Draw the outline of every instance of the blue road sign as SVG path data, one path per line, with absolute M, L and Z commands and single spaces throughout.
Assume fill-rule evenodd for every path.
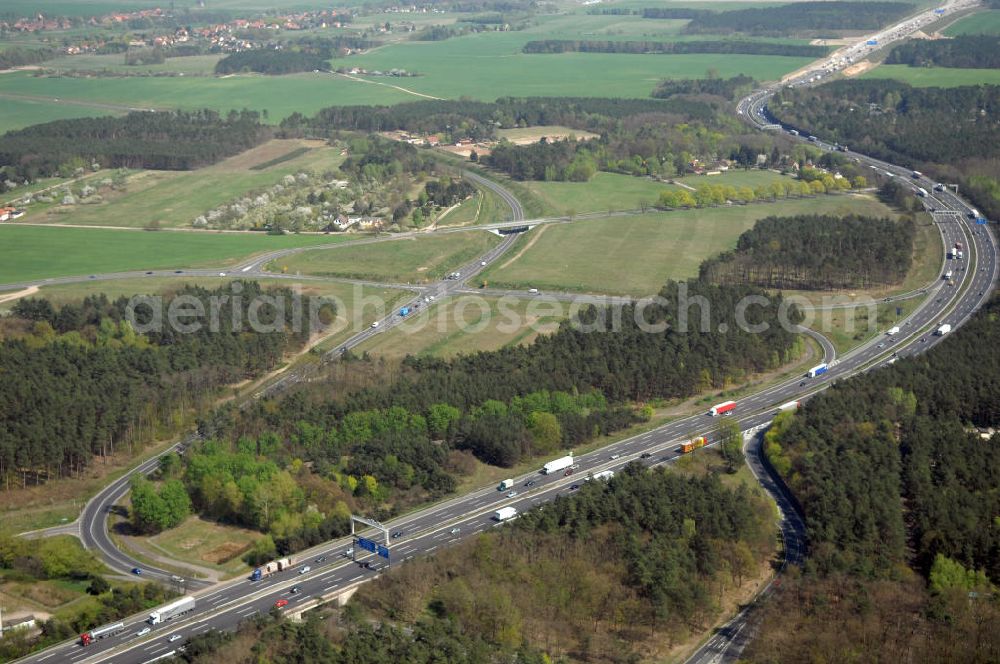
M 381 545 L 377 545 L 377 555 L 389 560 L 389 549 Z
M 977 218 L 976 223 L 980 225 L 986 225 L 987 223 L 987 218 L 983 218 L 979 217 L 981 218 Z
M 358 538 L 358 547 L 373 553 L 376 553 L 378 545 L 373 541 L 363 538 Z

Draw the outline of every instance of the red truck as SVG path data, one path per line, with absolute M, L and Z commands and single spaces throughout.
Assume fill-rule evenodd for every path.
M 713 417 L 731 412 L 735 409 L 737 405 L 735 401 L 726 401 L 712 407 L 709 411 L 709 415 L 713 416 Z

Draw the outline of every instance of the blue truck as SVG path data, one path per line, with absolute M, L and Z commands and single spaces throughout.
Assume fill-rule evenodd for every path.
M 407 316 L 410 312 L 411 311 L 409 307 L 402 307 L 399 312 L 399 316 L 403 317 Z

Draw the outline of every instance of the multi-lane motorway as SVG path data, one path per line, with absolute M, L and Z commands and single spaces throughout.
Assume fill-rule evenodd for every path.
M 925 199 L 948 247 L 959 241 L 969 250 L 965 261 L 950 261 L 955 284 L 941 280 L 929 285 L 926 300 L 902 322 L 899 335 L 875 339 L 832 362 L 828 373 L 815 379 L 794 378 L 741 399 L 735 416 L 744 430 L 760 429 L 772 419 L 778 404 L 807 398 L 841 379 L 924 350 L 941 340 L 932 331 L 943 322 L 958 328 L 988 297 L 997 277 L 997 247 L 991 232 L 970 222 L 968 204 L 950 192 L 931 191 Z M 381 559 L 369 559 L 375 569 L 367 569 L 342 555 L 350 543 L 346 538 L 299 555 L 298 563 L 311 565 L 309 573 L 286 572 L 255 583 L 242 578 L 197 592 L 198 608 L 183 619 L 155 628 L 150 635 L 138 636 L 143 616 L 133 616 L 125 633 L 84 648 L 75 643 L 64 643 L 24 659 L 29 662 L 145 662 L 170 652 L 184 640 L 169 642 L 167 638 L 177 633 L 183 638 L 211 629 L 231 629 L 248 616 L 269 610 L 280 598 L 288 601 L 287 611 L 336 594 L 372 577 L 383 568 Z M 684 418 L 577 458 L 577 469 L 571 476 L 532 473 L 516 479 L 516 496 L 487 487 L 441 503 L 386 524 L 403 535 L 391 543 L 392 561 L 430 553 L 457 540 L 494 526 L 493 511 L 505 505 L 524 511 L 559 494 L 567 494 L 590 473 L 620 468 L 632 460 L 649 465 L 670 462 L 679 456 L 678 443 L 693 433 L 709 433 L 715 421 L 705 414 Z M 781 524 L 788 563 L 799 563 L 805 547 L 804 528 L 786 493 L 768 474 L 761 461 L 758 442 L 750 442 L 746 452 L 752 468 L 779 503 L 785 518 Z M 722 662 L 735 660 L 751 636 L 748 626 L 749 612 L 743 612 L 717 632 L 689 661 Z M 414 305 L 429 295 L 444 296 L 463 289 L 463 282 L 499 256 L 514 241 L 508 237 L 485 257 L 461 269 L 461 278 L 438 283 L 412 300 Z M 752 94 L 738 105 L 742 116 L 754 125 L 775 129 L 765 107 L 776 86 Z M 910 170 L 850 152 L 861 163 L 930 191 L 933 183 L 911 177 Z M 106 503 L 95 501 L 97 512 L 86 510 L 84 522 L 101 531 L 106 509 L 125 488 L 112 486 L 101 493 Z M 377 328 L 364 329 L 345 344 L 350 347 L 399 322 L 400 317 L 388 315 Z M 95 534 L 93 541 L 107 558 L 119 554 L 105 553 Z M 116 568 L 133 563 L 116 559 Z M 833 149 L 822 141 L 815 141 L 820 148 Z M 288 592 L 293 585 L 301 589 L 297 594 Z

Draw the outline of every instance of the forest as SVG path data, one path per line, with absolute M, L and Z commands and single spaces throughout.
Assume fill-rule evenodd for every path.
M 664 99 L 679 95 L 711 95 L 720 97 L 731 101 L 747 93 L 756 86 L 756 82 L 751 76 L 739 75 L 725 79 L 717 78 L 695 79 L 667 79 L 660 81 L 651 93 L 651 97 Z
M 241 303 L 224 302 L 220 308 L 220 333 L 211 332 L 207 325 L 199 331 L 183 333 L 168 325 L 140 336 L 126 318 L 127 298 L 112 302 L 101 296 L 88 296 L 80 305 L 68 304 L 56 309 L 46 299 L 24 298 L 15 305 L 12 317 L 3 319 L 0 370 L 6 378 L 0 386 L 0 474 L 5 488 L 78 474 L 97 456 L 113 454 L 171 433 L 188 411 L 209 408 L 220 387 L 262 374 L 276 366 L 284 352 L 303 346 L 309 331 L 291 329 L 293 311 L 285 311 L 284 331 L 251 333 L 246 318 L 251 297 L 264 292 L 256 282 L 241 282 Z M 164 301 L 164 311 L 169 311 L 175 296 L 200 300 L 207 312 L 212 296 L 232 296 L 229 287 L 213 291 L 187 286 Z M 271 295 L 293 298 L 288 288 L 266 291 Z M 233 306 L 241 323 L 233 328 Z M 266 307 L 261 309 L 262 322 L 268 322 Z
M 756 222 L 754 226 L 739 237 L 736 248 L 704 262 L 700 268 L 700 278 L 713 283 L 750 284 L 766 288 L 812 290 L 824 290 L 886 286 L 901 282 L 911 266 L 915 227 L 912 218 L 897 222 L 890 219 L 858 216 L 801 215 L 793 217 L 767 217 Z
M 984 68 L 1000 68 L 1000 35 L 985 35 L 965 34 L 950 39 L 928 40 L 910 40 L 894 47 L 885 60 L 885 64 L 904 64 L 916 67 Z
M 958 183 L 962 191 L 989 217 L 1000 218 L 1000 125 L 993 121 L 991 110 L 1000 106 L 1000 86 L 986 85 L 946 88 L 917 88 L 892 80 L 853 80 L 835 82 L 814 88 L 786 89 L 779 92 L 770 106 L 783 122 L 872 156 L 922 171 L 938 181 Z
M 104 117 L 58 120 L 8 132 L 0 137 L 0 169 L 8 179 L 29 181 L 59 173 L 70 164 L 69 175 L 77 168 L 90 168 L 96 163 L 102 168 L 142 168 L 166 170 L 187 170 L 211 164 L 260 144 L 270 137 L 272 131 L 260 123 L 257 111 L 232 111 L 224 116 L 210 110 L 201 111 L 133 112 L 123 117 Z
M 769 503 L 759 492 L 725 487 L 716 476 L 690 476 L 634 464 L 607 481 L 583 482 L 579 489 L 539 510 L 527 512 L 511 526 L 470 539 L 430 556 L 411 561 L 374 581 L 347 606 L 338 622 L 314 615 L 304 624 L 259 624 L 212 649 L 214 658 L 243 663 L 251 646 L 271 662 L 359 662 L 536 663 L 566 661 L 636 662 L 706 626 L 717 617 L 719 592 L 744 587 L 774 553 L 774 534 Z
M 1000 535 L 991 524 L 1000 507 L 993 479 L 1000 471 L 1000 448 L 995 437 L 983 441 L 969 426 L 993 427 L 1000 417 L 1000 383 L 989 379 L 1000 365 L 999 332 L 995 323 L 1000 306 L 995 301 L 928 354 L 901 361 L 889 368 L 844 381 L 809 402 L 799 415 L 777 423 L 768 436 L 767 454 L 786 478 L 804 508 L 813 550 L 812 559 L 817 568 L 880 575 L 891 574 L 894 566 L 906 562 L 926 577 L 937 554 L 952 558 L 971 569 L 983 569 L 991 581 L 1000 580 Z
M 748 311 L 748 324 L 765 323 L 768 330 L 759 334 L 742 330 L 736 320 L 736 304 L 745 296 L 762 292 L 753 288 L 669 283 L 661 291 L 666 303 L 648 307 L 641 319 L 667 328 L 652 333 L 638 323 L 632 306 L 617 312 L 594 308 L 582 313 L 577 321 L 531 344 L 449 359 L 409 357 L 392 369 L 369 358 L 349 358 L 337 370 L 347 373 L 305 385 L 278 399 L 264 399 L 240 410 L 225 408 L 202 421 L 199 429 L 207 441 L 190 449 L 174 476 L 184 482 L 196 511 L 204 516 L 268 532 L 275 551 L 286 553 L 344 532 L 346 515 L 355 506 L 382 519 L 455 490 L 457 478 L 475 471 L 476 460 L 502 468 L 576 447 L 650 419 L 652 410 L 639 404 L 654 398 L 685 398 L 706 390 L 722 388 L 783 364 L 799 353 L 801 340 L 779 324 L 780 296 Z M 687 299 L 705 297 L 709 307 L 687 306 Z M 617 332 L 604 327 L 620 313 L 622 322 Z M 794 324 L 802 315 L 793 307 L 790 313 Z
M 814 2 L 799 2 L 771 7 L 741 9 L 709 13 L 694 17 L 683 30 L 688 34 L 722 34 L 741 33 L 759 36 L 785 36 L 810 32 L 836 30 L 877 30 L 914 11 L 914 5 L 898 2 L 865 2 L 864 11 L 859 11 L 857 3 L 841 0 Z
M 825 46 L 761 42 L 734 40 L 658 42 L 654 41 L 607 41 L 585 40 L 561 40 L 551 39 L 530 41 L 523 46 L 523 52 L 533 54 L 579 52 L 641 54 L 676 54 L 721 53 L 778 56 L 789 56 L 817 58 L 827 54 L 830 50 Z
M 319 55 L 302 51 L 290 50 L 261 49 L 232 53 L 217 62 L 215 66 L 215 74 L 220 75 L 247 72 L 254 72 L 272 75 L 279 75 L 318 70 L 326 70 L 328 66 L 327 59 Z
M 992 661 L 1000 648 L 1000 614 L 994 586 L 1000 577 L 1000 537 L 995 520 L 1000 508 L 995 479 L 1000 473 L 1000 436 L 981 436 L 976 427 L 994 427 L 1000 417 L 1000 383 L 993 379 L 1000 367 L 1000 332 L 996 324 L 1000 306 L 994 300 L 930 352 L 842 382 L 811 400 L 795 416 L 780 415 L 764 440 L 767 458 L 786 480 L 804 509 L 811 548 L 804 578 L 786 588 L 764 618 L 765 634 L 775 634 L 754 645 L 750 661 L 809 661 L 817 652 L 835 658 L 847 652 L 866 661 L 903 657 L 912 661 Z M 868 622 L 884 630 L 880 639 L 864 637 Z M 835 593 L 839 600 L 830 604 L 823 593 Z M 979 600 L 970 601 L 970 592 L 978 592 Z

